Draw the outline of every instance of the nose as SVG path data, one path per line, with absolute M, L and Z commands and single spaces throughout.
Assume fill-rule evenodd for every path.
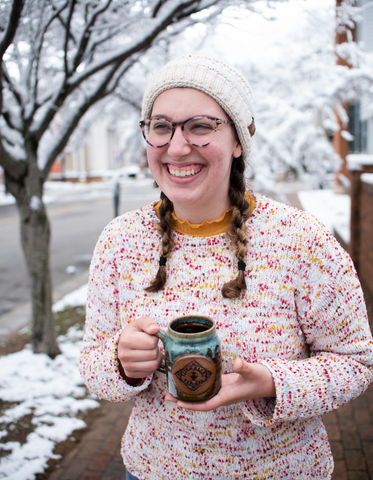
M 173 136 L 168 146 L 168 154 L 174 158 L 178 158 L 187 155 L 191 152 L 191 146 L 186 139 L 183 134 L 182 129 L 180 125 L 175 127 L 175 131 Z

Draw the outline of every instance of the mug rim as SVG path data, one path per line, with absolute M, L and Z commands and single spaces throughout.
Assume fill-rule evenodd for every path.
M 204 337 L 209 336 L 216 332 L 216 324 L 214 320 L 210 317 L 203 315 L 189 315 L 185 316 L 180 316 L 175 318 L 169 323 L 168 328 L 168 333 L 177 338 L 182 339 L 182 338 L 186 339 L 190 339 Z M 212 323 L 211 327 L 206 330 L 201 332 L 191 333 L 182 333 L 175 331 L 172 327 L 173 324 L 178 321 L 183 320 L 190 319 L 194 318 L 198 318 L 205 319 Z

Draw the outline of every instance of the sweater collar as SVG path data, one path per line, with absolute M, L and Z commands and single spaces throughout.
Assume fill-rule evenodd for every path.
M 172 211 L 172 223 L 171 228 L 180 233 L 196 237 L 205 237 L 217 235 L 226 232 L 230 224 L 232 215 L 232 208 L 224 213 L 220 218 L 212 221 L 205 221 L 200 224 L 193 224 L 188 221 L 180 221 Z M 245 198 L 248 202 L 250 206 L 250 216 L 255 208 L 256 201 L 255 198 L 251 192 L 245 192 Z M 161 200 L 154 205 L 154 209 L 159 219 L 159 209 L 161 204 Z

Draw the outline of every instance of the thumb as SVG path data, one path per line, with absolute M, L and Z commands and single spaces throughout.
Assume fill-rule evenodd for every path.
M 158 332 L 160 328 L 157 323 L 154 322 L 150 324 L 145 326 L 144 329 L 145 333 L 147 333 L 151 335 L 153 335 Z
M 137 320 L 136 324 L 136 328 L 140 331 L 142 331 L 148 334 L 153 335 L 158 332 L 159 328 L 160 328 L 156 322 L 155 321 L 155 320 L 150 317 L 141 317 Z
M 240 358 L 238 358 L 234 361 L 233 368 L 233 372 L 238 374 L 243 375 L 249 371 L 249 365 L 247 362 Z

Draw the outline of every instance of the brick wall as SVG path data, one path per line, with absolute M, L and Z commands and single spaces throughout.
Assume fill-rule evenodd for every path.
M 373 295 L 373 184 L 362 181 L 361 183 L 360 200 L 360 226 L 359 271 L 359 276 L 361 279 L 369 289 Z

